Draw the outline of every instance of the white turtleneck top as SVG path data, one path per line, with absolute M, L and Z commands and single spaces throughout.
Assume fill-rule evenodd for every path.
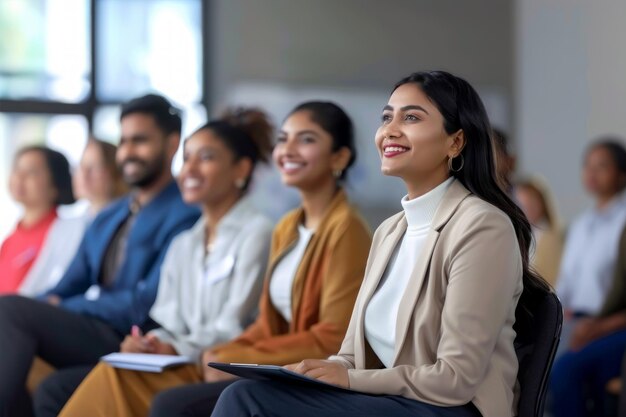
M 368 342 L 378 357 L 387 368 L 392 367 L 395 350 L 396 322 L 400 302 L 428 234 L 436 211 L 444 195 L 455 179 L 451 177 L 429 192 L 410 201 L 406 195 L 401 201 L 407 222 L 407 228 L 403 237 L 399 242 L 392 255 L 377 289 L 366 308 L 365 319 L 365 335 Z

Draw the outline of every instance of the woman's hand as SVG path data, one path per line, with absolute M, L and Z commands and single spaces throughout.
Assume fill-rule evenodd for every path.
M 154 334 L 149 334 L 145 337 L 138 326 L 133 326 L 131 330 L 131 334 L 126 336 L 120 346 L 120 351 L 124 353 L 149 353 L 156 354 L 177 355 L 178 353 L 174 347 L 170 344 L 161 342 Z
M 202 355 L 202 362 L 201 364 L 204 376 L 205 382 L 212 382 L 225 381 L 236 378 L 236 376 L 216 369 L 208 366 L 208 362 L 220 362 L 219 358 L 209 349 L 204 351 Z
M 327 360 L 308 359 L 296 364 L 292 364 L 285 366 L 285 368 L 306 376 L 317 379 L 323 382 L 338 386 L 344 388 L 349 388 L 350 386 L 349 382 L 348 369 L 339 362 Z
M 152 345 L 143 337 L 139 337 L 131 335 L 127 335 L 120 345 L 120 352 L 125 353 L 156 353 Z
M 165 355 L 178 355 L 178 353 L 174 347 L 174 346 L 168 343 L 161 342 L 157 337 L 151 334 L 149 334 L 144 338 L 149 345 L 150 345 L 153 352 L 152 353 L 160 354 Z

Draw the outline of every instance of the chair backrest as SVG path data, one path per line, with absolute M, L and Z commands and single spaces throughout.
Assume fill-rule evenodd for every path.
M 551 368 L 560 339 L 563 317 L 562 306 L 557 296 L 552 292 L 547 292 L 538 299 L 533 312 L 533 325 L 529 335 L 518 335 L 519 343 L 516 338 L 516 351 L 519 363 L 518 380 L 521 389 L 518 408 L 518 417 L 542 417 Z

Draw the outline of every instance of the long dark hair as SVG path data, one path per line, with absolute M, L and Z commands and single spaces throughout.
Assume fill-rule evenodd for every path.
M 460 171 L 451 173 L 472 193 L 506 213 L 512 222 L 518 242 L 523 262 L 523 292 L 517 305 L 515 330 L 527 334 L 532 325 L 532 311 L 538 296 L 550 290 L 549 286 L 529 265 L 529 250 L 532 240 L 532 232 L 530 224 L 521 210 L 498 184 L 495 161 L 493 134 L 485 108 L 479 96 L 472 86 L 465 80 L 443 71 L 415 72 L 398 82 L 393 90 L 407 83 L 417 84 L 438 109 L 444 118 L 444 129 L 449 135 L 461 129 L 464 133 L 466 143 L 461 153 L 464 159 L 464 166 Z
M 626 150 L 622 144 L 623 140 L 616 136 L 605 136 L 597 139 L 588 147 L 585 153 L 585 160 L 591 152 L 597 149 L 605 149 L 610 155 L 613 161 L 614 165 L 620 176 L 621 181 L 618 185 L 615 191 L 616 194 L 622 191 L 626 186 Z
M 248 158 L 252 164 L 252 169 L 241 191 L 247 191 L 249 187 L 257 162 L 269 162 L 272 149 L 272 141 L 274 128 L 268 115 L 262 110 L 258 108 L 235 107 L 228 109 L 217 119 L 208 122 L 197 129 L 191 136 L 202 130 L 211 130 L 233 154 L 236 162 L 243 158 Z
M 75 199 L 72 188 L 72 182 L 69 163 L 65 156 L 61 153 L 45 146 L 37 145 L 22 147 L 13 158 L 15 162 L 23 155 L 27 153 L 34 152 L 40 153 L 44 157 L 53 187 L 56 189 L 57 193 L 55 200 L 53 203 L 54 206 L 71 204 L 75 202 Z

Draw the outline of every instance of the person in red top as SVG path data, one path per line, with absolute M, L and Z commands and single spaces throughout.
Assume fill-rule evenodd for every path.
M 23 215 L 15 229 L 5 240 L 0 248 L 0 294 L 16 293 L 37 257 L 44 242 L 50 228 L 57 218 L 56 207 L 62 204 L 70 204 L 74 202 L 70 170 L 68 161 L 61 153 L 42 146 L 31 146 L 21 149 L 15 156 L 9 183 L 9 190 L 14 200 L 23 206 Z

